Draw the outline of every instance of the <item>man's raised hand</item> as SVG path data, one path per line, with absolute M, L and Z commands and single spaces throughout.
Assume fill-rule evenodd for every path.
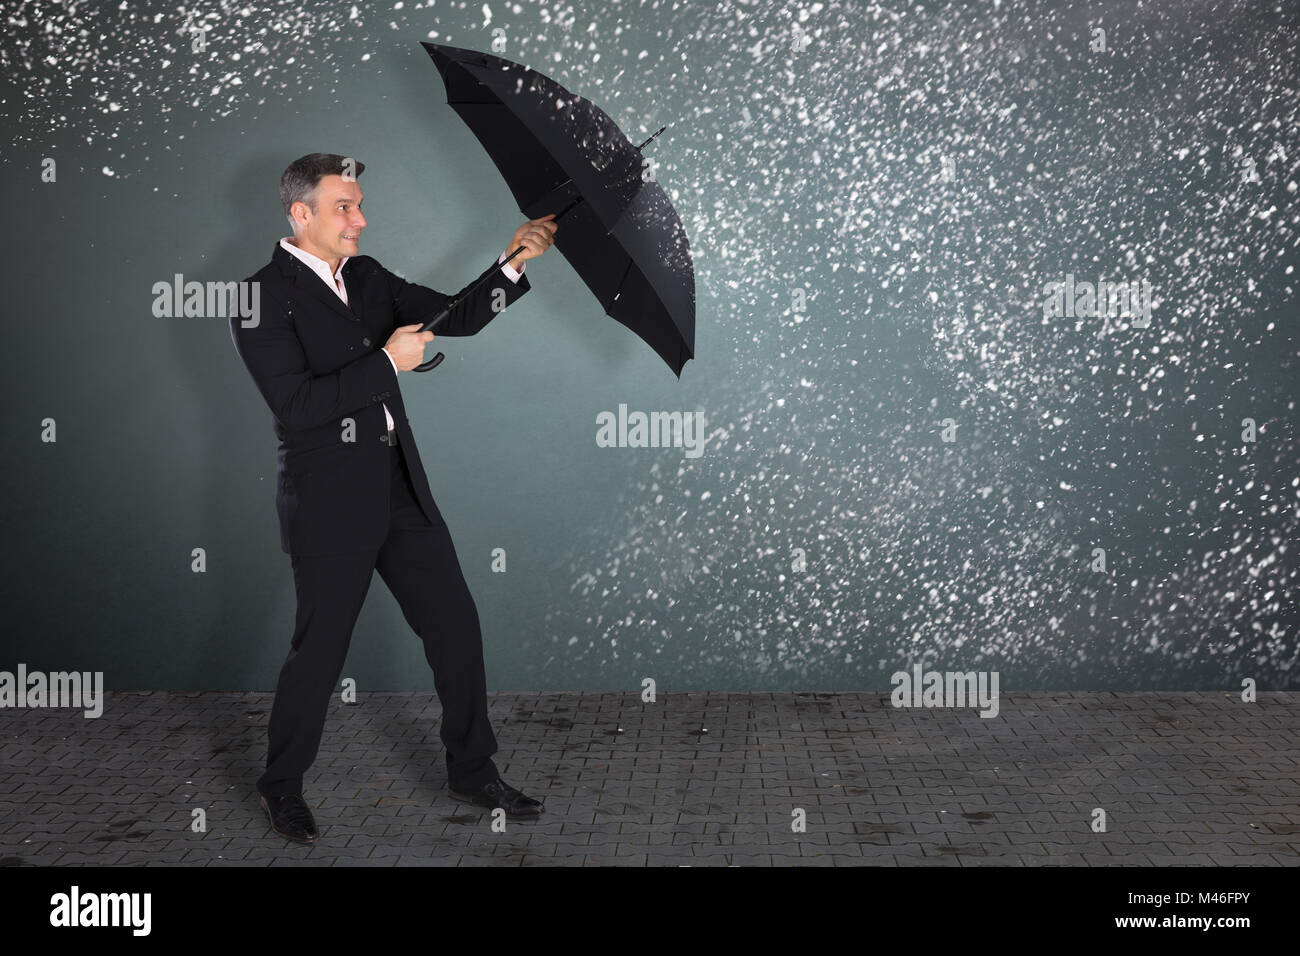
M 525 249 L 508 262 L 516 270 L 523 261 L 538 257 L 554 244 L 554 235 L 558 230 L 558 225 L 554 221 L 556 214 L 552 213 L 540 218 L 529 220 L 518 228 L 506 250 L 507 255 L 522 245 Z

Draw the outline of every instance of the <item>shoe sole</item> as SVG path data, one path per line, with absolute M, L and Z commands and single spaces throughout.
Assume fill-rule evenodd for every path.
M 315 837 L 301 837 L 288 834 L 283 832 L 276 828 L 271 811 L 265 797 L 260 795 L 259 798 L 268 818 L 272 830 L 283 838 L 299 844 L 308 845 L 315 843 L 319 840 L 319 834 Z
M 472 797 L 449 790 L 448 793 L 455 799 L 461 802 L 490 809 L 497 809 L 495 805 L 489 807 L 488 805 L 476 802 Z M 507 819 L 528 819 L 538 817 L 546 810 L 543 804 L 536 813 L 512 813 L 508 810 L 506 810 Z

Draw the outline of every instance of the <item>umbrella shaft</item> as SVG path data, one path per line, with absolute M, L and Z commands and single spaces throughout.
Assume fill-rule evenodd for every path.
M 577 205 L 585 200 L 585 197 L 580 195 L 575 199 L 558 214 L 555 221 L 558 223 L 567 213 Z
M 460 299 L 472 293 L 498 271 L 502 265 L 508 262 L 527 248 L 522 245 L 516 249 L 503 261 L 494 265 L 487 270 L 473 283 L 456 296 L 449 299 L 443 309 L 431 320 L 423 324 L 420 331 L 431 331 L 437 325 L 446 320 Z

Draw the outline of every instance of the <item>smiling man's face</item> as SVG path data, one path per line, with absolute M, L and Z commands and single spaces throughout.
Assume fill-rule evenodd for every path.
M 295 244 L 304 250 L 330 263 L 332 270 L 336 270 L 342 258 L 359 254 L 359 238 L 367 223 L 361 212 L 363 194 L 356 179 L 344 179 L 340 174 L 322 176 L 317 186 L 315 195 L 316 213 L 304 202 L 295 202 L 291 210 L 298 227 L 295 231 Z

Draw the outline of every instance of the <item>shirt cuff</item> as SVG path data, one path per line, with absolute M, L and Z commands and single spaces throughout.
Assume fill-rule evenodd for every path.
M 392 366 L 395 373 L 398 373 L 398 370 L 394 360 L 390 353 L 388 353 L 386 348 L 381 348 L 381 350 L 389 360 Z
M 501 270 L 512 283 L 517 283 L 526 266 L 526 263 L 521 263 L 518 270 L 506 263 L 507 253 L 503 252 L 499 257 L 498 262 L 501 266 Z

